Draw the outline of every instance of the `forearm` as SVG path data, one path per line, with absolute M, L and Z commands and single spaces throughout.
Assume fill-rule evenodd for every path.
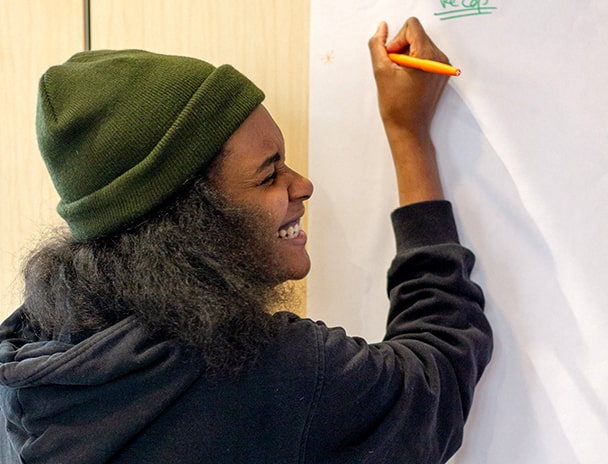
M 419 202 L 444 199 L 443 192 L 436 159 L 436 151 L 430 136 L 417 136 L 396 128 L 386 127 L 386 132 L 392 154 L 395 169 L 400 205 L 403 206 Z

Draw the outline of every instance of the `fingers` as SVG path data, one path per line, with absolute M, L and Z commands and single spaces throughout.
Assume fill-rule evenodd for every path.
M 392 40 L 388 43 L 386 47 L 388 53 L 398 53 L 403 52 L 405 48 L 409 46 L 411 42 L 411 37 L 407 37 L 412 34 L 412 28 L 418 27 L 422 28 L 417 18 L 412 17 L 407 19 L 405 23 L 400 30 Z
M 387 53 L 406 53 L 415 57 L 430 59 L 443 62 L 448 62 L 446 55 L 438 49 L 427 34 L 419 20 L 415 17 L 410 17 L 398 33 L 386 46 Z

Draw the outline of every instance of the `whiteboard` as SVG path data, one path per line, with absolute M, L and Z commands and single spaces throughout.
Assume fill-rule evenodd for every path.
M 454 204 L 462 242 L 479 257 L 474 277 L 485 289 L 488 315 L 495 332 L 495 355 L 479 386 L 462 447 L 450 463 L 477 464 L 604 463 L 608 431 L 608 309 L 603 301 L 608 287 L 608 48 L 608 2 L 581 0 L 574 2 L 475 0 L 416 1 L 412 0 L 311 0 L 309 173 L 316 189 L 309 206 L 309 250 L 314 264 L 308 282 L 308 315 L 376 342 L 382 337 L 387 310 L 384 275 L 395 250 L 388 216 L 398 203 L 390 155 L 378 114 L 367 42 L 382 19 L 388 22 L 391 37 L 409 16 L 418 16 L 432 38 L 463 74 L 450 80 L 432 127 L 446 195 Z

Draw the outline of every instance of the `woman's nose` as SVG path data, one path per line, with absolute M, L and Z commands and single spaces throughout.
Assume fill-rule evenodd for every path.
M 289 191 L 290 201 L 298 200 L 305 201 L 311 197 L 314 189 L 312 182 L 306 177 L 302 175 L 295 171 L 292 171 L 294 176 L 292 181 L 289 187 Z

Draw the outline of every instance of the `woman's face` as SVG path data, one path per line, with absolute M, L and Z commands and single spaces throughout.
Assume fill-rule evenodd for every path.
M 268 231 L 273 249 L 268 251 L 269 259 L 273 259 L 276 264 L 279 277 L 283 280 L 300 279 L 306 276 L 310 268 L 310 259 L 305 248 L 307 238 L 305 233 L 301 228 L 301 220 L 305 210 L 303 202 L 312 196 L 313 187 L 310 181 L 285 165 L 285 152 L 284 141 L 280 130 L 266 109 L 261 104 L 235 132 L 224 146 L 224 155 L 216 167 L 210 174 L 210 180 L 227 198 L 239 205 L 252 208 L 267 216 Z

